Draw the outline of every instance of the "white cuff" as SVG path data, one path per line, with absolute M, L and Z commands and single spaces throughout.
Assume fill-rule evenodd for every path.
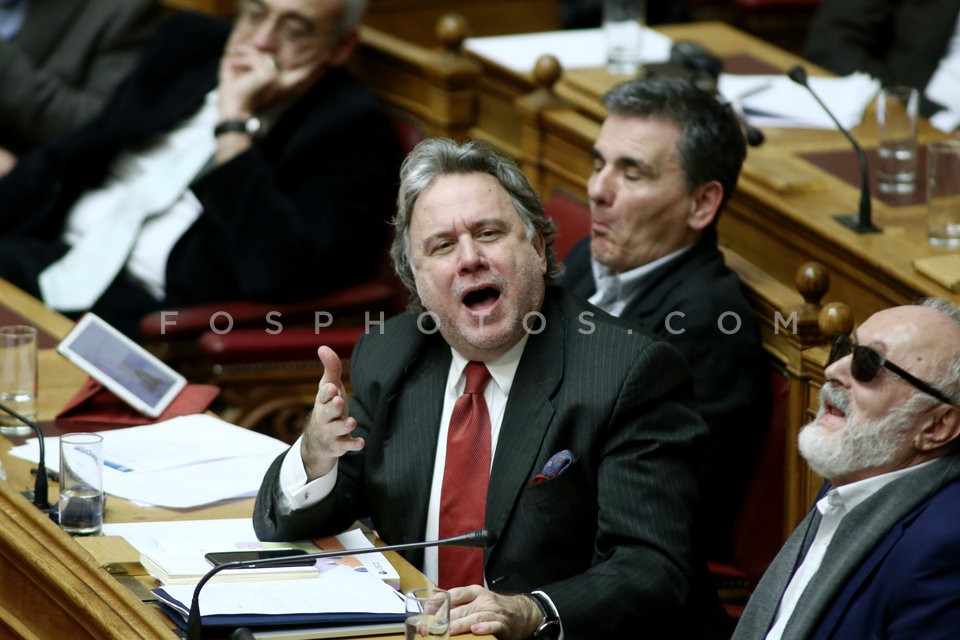
M 286 453 L 282 463 L 279 475 L 279 481 L 281 492 L 279 508 L 281 513 L 286 514 L 316 504 L 331 493 L 336 483 L 338 466 L 336 466 L 328 473 L 308 483 L 306 473 L 300 452 L 302 435 Z

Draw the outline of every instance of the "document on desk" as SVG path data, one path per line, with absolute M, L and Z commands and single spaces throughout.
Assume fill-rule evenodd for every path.
M 468 38 L 464 43 L 465 50 L 513 71 L 520 73 L 532 72 L 538 58 L 543 55 L 550 54 L 556 57 L 564 69 L 602 67 L 606 65 L 606 46 L 603 29 L 591 29 L 569 30 L 474 38 Z M 641 37 L 642 59 L 646 62 L 663 62 L 670 58 L 671 39 L 648 28 L 644 28 Z
M 210 582 L 203 587 L 199 599 L 202 626 L 251 627 L 275 627 L 293 625 L 368 623 L 402 623 L 405 616 L 404 600 L 401 594 L 375 577 L 343 567 L 339 567 L 307 580 L 269 580 L 249 582 Z M 185 628 L 195 585 L 176 585 L 159 588 L 153 591 L 178 625 Z
M 722 73 L 717 86 L 720 94 L 742 112 L 751 125 L 762 128 L 792 127 L 834 130 L 835 126 L 807 89 L 795 83 L 785 75 L 739 75 Z M 830 109 L 845 128 L 850 129 L 860 124 L 867 106 L 873 101 L 880 87 L 879 82 L 864 72 L 842 77 L 809 77 L 809 85 Z
M 104 468 L 103 485 L 106 493 L 141 503 L 172 508 L 189 508 L 224 500 L 255 495 L 267 468 L 288 445 L 278 439 L 236 426 L 208 415 L 199 414 L 179 417 L 150 425 L 102 431 L 104 450 Z M 39 459 L 37 440 L 33 437 L 23 445 L 10 449 L 12 455 L 35 462 Z M 45 440 L 47 468 L 59 472 L 58 438 L 48 436 Z
M 162 522 L 104 523 L 103 534 L 124 537 L 140 554 L 140 562 L 147 571 L 165 585 L 195 583 L 212 568 L 203 556 L 208 552 L 238 551 L 260 549 L 293 548 L 311 552 L 369 548 L 374 546 L 359 528 L 336 535 L 310 541 L 276 543 L 258 541 L 250 518 L 207 520 L 181 520 Z M 343 566 L 374 576 L 392 586 L 399 587 L 399 574 L 383 554 L 378 552 L 354 556 L 345 555 L 318 561 L 315 565 L 304 567 L 249 569 L 223 571 L 213 579 L 219 581 L 232 581 L 270 578 L 273 573 L 284 579 L 315 578 L 317 571 L 327 571 Z

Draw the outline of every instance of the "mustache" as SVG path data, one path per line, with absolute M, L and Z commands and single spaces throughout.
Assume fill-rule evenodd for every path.
M 499 275 L 491 274 L 487 274 L 468 281 L 460 281 L 453 285 L 453 294 L 458 300 L 462 299 L 467 291 L 479 285 L 486 285 L 495 287 L 503 294 L 506 290 L 506 282 L 505 278 Z
M 823 412 L 827 403 L 835 407 L 847 415 L 849 414 L 850 402 L 849 391 L 841 387 L 834 383 L 828 381 L 823 384 L 820 391 L 820 412 Z

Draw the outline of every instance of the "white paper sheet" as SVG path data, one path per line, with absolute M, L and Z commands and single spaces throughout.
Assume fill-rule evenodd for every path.
M 719 92 L 729 101 L 742 110 L 748 122 L 757 127 L 787 127 L 810 128 L 831 130 L 836 128 L 832 121 L 806 88 L 793 82 L 785 75 L 747 75 L 721 74 L 718 85 Z M 879 82 L 866 74 L 859 73 L 840 78 L 809 77 L 810 86 L 830 109 L 845 128 L 853 128 L 861 123 L 865 109 L 875 97 L 880 87 Z
M 341 567 L 319 574 L 316 579 L 243 582 L 211 582 L 204 586 L 199 602 L 201 616 L 218 615 L 236 615 L 356 612 L 394 614 L 403 614 L 405 609 L 402 595 L 377 578 Z M 174 585 L 162 588 L 173 599 L 185 605 L 180 609 L 185 616 L 196 585 Z
M 564 69 L 591 67 L 603 67 L 606 63 L 606 49 L 602 29 L 589 29 L 543 32 L 467 39 L 463 45 L 466 50 L 501 66 L 520 73 L 532 71 L 538 58 L 545 54 L 553 54 Z M 669 58 L 671 42 L 669 38 L 645 27 L 641 42 L 642 53 L 644 62 L 663 62 Z
M 207 415 L 190 415 L 150 425 L 98 432 L 104 437 L 104 460 L 103 486 L 106 493 L 141 503 L 172 508 L 190 508 L 219 501 L 255 495 L 269 464 L 288 446 L 280 440 L 239 427 Z M 39 461 L 38 441 L 32 437 L 23 445 L 11 449 L 12 455 L 34 462 Z M 59 472 L 58 438 L 48 437 L 44 439 L 46 451 L 46 467 Z

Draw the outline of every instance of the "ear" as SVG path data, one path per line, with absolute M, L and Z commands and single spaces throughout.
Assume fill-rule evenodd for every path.
M 717 181 L 711 181 L 694 188 L 692 209 L 688 218 L 688 225 L 692 230 L 700 232 L 710 225 L 715 218 L 723 198 L 723 186 Z
M 341 66 L 347 63 L 350 59 L 359 42 L 359 31 L 356 29 L 350 29 L 341 35 L 330 56 L 327 66 L 331 68 Z
M 945 446 L 960 437 L 960 408 L 944 404 L 935 408 L 932 417 L 932 421 L 918 432 L 914 438 L 914 444 L 917 450 L 930 452 Z
M 535 236 L 532 241 L 534 247 L 541 260 L 541 272 L 546 275 L 547 269 L 546 244 L 543 236 L 538 233 Z

